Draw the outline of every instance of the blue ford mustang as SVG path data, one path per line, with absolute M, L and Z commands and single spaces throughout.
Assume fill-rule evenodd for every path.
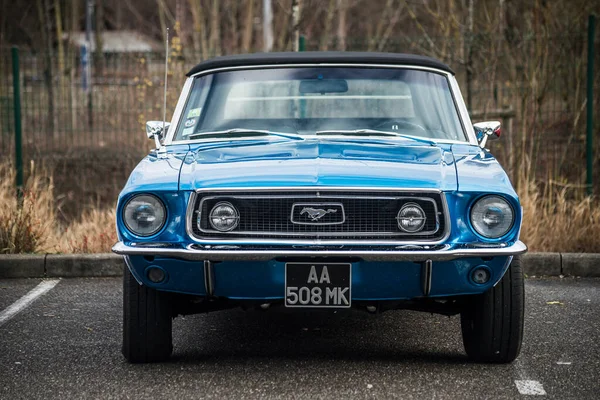
M 125 259 L 123 355 L 131 362 L 165 361 L 172 354 L 172 319 L 176 316 L 234 307 L 353 308 L 375 313 L 388 310 L 409 309 L 460 316 L 466 354 L 476 361 L 509 362 L 517 358 L 522 341 L 524 300 L 523 275 L 519 255 L 527 250 L 519 238 L 522 211 L 519 200 L 505 172 L 485 147 L 488 140 L 500 137 L 500 124 L 492 121 L 472 125 L 452 69 L 435 59 L 407 54 L 306 52 L 244 55 L 216 58 L 199 64 L 189 72 L 171 122 L 148 121 L 147 133 L 158 145 L 133 171 L 118 200 L 117 218 L 119 241 L 112 250 Z

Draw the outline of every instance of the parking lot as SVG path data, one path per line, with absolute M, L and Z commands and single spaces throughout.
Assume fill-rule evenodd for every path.
M 276 309 L 265 312 L 233 310 L 176 319 L 174 323 L 174 355 L 171 362 L 151 365 L 129 365 L 120 354 L 122 309 L 120 278 L 50 280 L 32 279 L 0 280 L 0 399 L 39 398 L 341 398 L 515 398 L 534 395 L 550 398 L 597 399 L 600 392 L 600 279 L 552 278 L 527 280 L 526 332 L 521 357 L 511 365 L 487 365 L 468 362 L 462 348 L 459 318 L 404 311 L 373 315 L 356 311 L 331 314 L 292 312 Z

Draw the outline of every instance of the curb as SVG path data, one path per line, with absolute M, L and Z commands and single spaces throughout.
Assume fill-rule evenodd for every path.
M 36 255 L 32 254 L 20 255 L 0 255 L 0 279 L 9 278 L 30 278 L 63 277 L 67 278 L 78 277 L 111 277 L 122 276 L 123 272 L 123 260 L 122 256 L 110 253 L 104 254 L 48 254 Z
M 555 276 L 564 275 L 562 269 L 562 257 L 560 253 L 526 253 L 523 257 L 523 261 L 524 273 L 528 276 Z M 600 262 L 600 254 L 595 254 L 598 258 Z
M 122 276 L 124 263 L 121 256 L 110 253 L 104 254 L 40 254 L 0 255 L 0 279 L 11 278 L 29 278 L 62 277 L 66 278 L 81 277 L 113 277 Z M 600 253 L 528 253 L 523 256 L 524 273 L 528 276 L 561 276 L 600 277 Z
M 123 257 L 118 255 L 117 254 L 72 254 L 58 255 L 50 254 L 46 256 L 45 271 L 47 277 L 98 277 L 123 276 Z

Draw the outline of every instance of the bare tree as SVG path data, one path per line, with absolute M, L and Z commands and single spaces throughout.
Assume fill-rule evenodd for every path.
M 246 7 L 244 27 L 244 31 L 242 39 L 242 50 L 246 53 L 250 51 L 253 38 L 254 16 L 254 6 L 255 0 L 246 0 Z
M 54 5 L 55 27 L 56 37 L 58 56 L 58 78 L 59 102 L 63 102 L 66 97 L 65 92 L 65 57 L 63 41 L 62 15 L 59 0 L 54 0 Z
M 76 68 L 75 66 L 77 49 L 72 46 L 67 46 L 68 58 L 70 73 L 70 97 L 71 119 L 70 121 L 71 125 L 71 130 L 74 131 L 77 127 L 77 92 L 75 84 L 76 76 Z M 70 35 L 80 30 L 79 22 L 80 10 L 78 1 L 72 1 L 70 9 L 70 21 L 68 30 Z
M 328 50 L 330 42 L 330 33 L 333 19 L 335 14 L 336 8 L 336 0 L 329 0 L 328 6 L 326 11 L 324 25 L 319 48 L 322 52 Z
M 174 27 L 176 23 L 176 19 L 167 6 L 165 0 L 157 0 L 157 7 L 161 30 L 161 35 L 164 43 L 166 40 L 166 29 L 169 27 Z
M 167 40 L 166 39 L 166 31 L 167 27 L 165 13 L 165 6 L 163 0 L 157 0 L 158 15 L 159 17 L 161 33 L 162 33 L 163 41 Z
M 377 25 L 375 33 L 373 35 L 369 35 L 369 42 L 368 51 L 374 51 L 380 48 L 379 43 L 381 39 L 385 29 L 389 22 L 385 17 L 392 14 L 394 6 L 395 0 L 386 0 L 386 3 L 383 12 L 382 12 Z
M 48 118 L 48 129 L 49 133 L 53 138 L 56 134 L 55 129 L 55 120 L 56 116 L 55 109 L 55 98 L 53 80 L 53 73 L 52 62 L 54 53 L 52 43 L 50 8 L 47 0 L 36 0 L 36 3 L 41 31 L 44 59 L 44 80 L 47 91 L 47 104 L 48 108 L 47 112 Z
M 337 0 L 338 19 L 337 34 L 337 46 L 338 50 L 344 51 L 346 50 L 347 30 L 346 22 L 347 18 L 348 4 L 348 0 Z
M 102 1 L 97 0 L 95 3 L 95 18 L 96 22 L 95 37 L 95 45 L 96 43 L 95 52 L 95 66 L 98 74 L 102 74 L 103 62 L 103 36 L 102 34 L 104 30 L 104 6 Z
M 382 35 L 378 40 L 377 51 L 383 51 L 386 46 L 388 41 L 393 33 L 394 29 L 396 25 L 399 20 L 401 13 L 403 10 L 404 5 L 401 4 L 396 6 L 393 14 L 389 21 L 385 30 Z
M 238 20 L 238 11 L 239 5 L 238 1 L 234 0 L 227 0 L 225 10 L 228 10 L 227 14 L 229 15 L 228 22 L 226 25 L 227 28 L 230 33 L 230 43 L 222 46 L 224 51 L 233 52 L 240 48 L 239 47 L 239 41 L 241 36 L 239 31 Z
M 474 25 L 474 0 L 469 0 L 468 7 L 468 23 L 465 36 L 466 37 L 465 42 L 466 70 L 466 80 L 467 102 L 467 107 L 471 110 L 472 104 L 473 59 L 474 43 L 474 35 L 473 31 Z
M 197 54 L 201 54 L 203 60 L 204 59 L 208 58 L 208 43 L 207 38 L 206 23 L 202 5 L 200 0 L 189 0 L 191 10 L 193 19 L 193 39 L 194 47 L 197 53 Z
M 292 24 L 291 24 L 293 32 L 292 38 L 293 42 L 293 47 L 294 51 L 299 51 L 300 33 L 299 29 L 300 29 L 301 5 L 301 0 L 292 0 L 291 8 L 292 10 Z
M 65 55 L 63 41 L 62 15 L 59 0 L 54 0 L 55 21 L 56 33 L 57 46 L 58 54 L 58 61 L 59 77 L 61 88 L 63 85 L 63 77 L 65 70 Z
M 220 24 L 221 24 L 219 12 L 219 0 L 212 0 L 211 13 L 211 19 L 210 42 L 210 50 L 211 56 L 216 56 L 221 55 L 221 43 Z
M 272 50 L 273 44 L 273 21 L 272 4 L 271 0 L 263 0 L 263 51 L 268 52 Z

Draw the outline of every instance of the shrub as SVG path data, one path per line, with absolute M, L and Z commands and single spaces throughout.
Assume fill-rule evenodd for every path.
M 17 199 L 14 183 L 15 179 L 14 169 L 8 164 L 0 164 L 0 200 L 2 204 L 0 208 L 0 253 L 30 253 L 38 251 L 43 247 L 49 234 L 54 228 L 54 204 L 52 179 L 42 172 L 36 170 L 35 165 L 31 163 L 29 173 L 29 177 L 23 189 L 23 195 L 21 200 Z
M 528 182 L 520 192 L 520 198 L 524 211 L 524 217 L 521 238 L 528 246 L 530 251 L 553 252 L 586 252 L 595 253 L 600 252 L 600 206 L 596 198 L 576 196 L 582 188 L 575 189 L 552 183 L 546 184 L 544 188 L 533 182 Z
M 55 251 L 63 253 L 95 253 L 110 252 L 111 247 L 117 242 L 116 227 L 115 228 L 116 212 L 114 208 L 102 210 L 93 209 L 85 212 L 80 219 L 70 224 L 61 231 L 57 236 L 58 241 L 54 246 Z
M 28 178 L 23 191 L 23 197 L 20 203 L 16 196 L 14 168 L 9 164 L 0 164 L 0 201 L 2 205 L 0 209 L 0 253 L 14 254 L 19 253 L 42 253 L 46 252 L 73 253 L 85 253 L 108 252 L 117 239 L 115 225 L 115 208 L 103 209 L 95 208 L 89 211 L 84 212 L 82 216 L 72 222 L 60 222 L 56 217 L 57 207 L 53 193 L 54 189 L 53 180 L 45 169 L 37 169 L 33 163 L 27 172 Z

